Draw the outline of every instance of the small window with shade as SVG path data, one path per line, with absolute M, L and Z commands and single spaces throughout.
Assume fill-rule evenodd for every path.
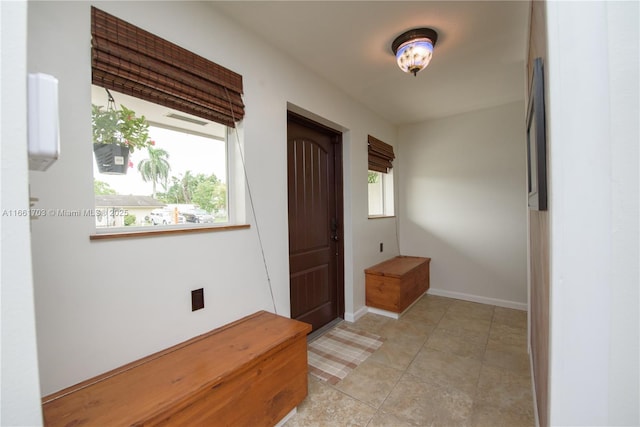
M 395 158 L 393 147 L 369 135 L 368 138 L 368 214 L 369 218 L 377 218 L 394 216 L 394 191 L 392 162 Z

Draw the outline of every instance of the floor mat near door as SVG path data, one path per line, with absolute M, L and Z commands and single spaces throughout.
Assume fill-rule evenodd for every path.
M 308 345 L 308 358 L 309 370 L 312 375 L 331 384 L 336 384 L 382 345 L 383 341 L 381 337 L 371 333 L 365 332 L 341 323 Z

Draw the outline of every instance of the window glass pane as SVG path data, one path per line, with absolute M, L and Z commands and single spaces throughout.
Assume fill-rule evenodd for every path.
M 112 92 L 118 102 L 128 103 L 127 107 L 137 117 L 145 116 L 147 120 L 149 141 L 148 146 L 136 148 L 126 156 L 114 156 L 115 163 L 119 163 L 123 173 L 115 173 L 111 170 L 100 171 L 99 164 L 103 165 L 106 160 L 98 154 L 94 144 L 94 180 L 96 224 L 99 229 L 115 227 L 130 227 L 187 226 L 228 222 L 228 181 L 226 127 L 174 112 L 146 102 Z M 94 97 L 93 104 L 107 109 L 105 100 Z M 96 117 L 94 111 L 94 135 Z M 117 144 L 105 144 L 107 148 Z M 121 109 L 121 105 L 117 104 L 116 109 Z
M 390 216 L 394 216 L 394 195 L 393 172 L 391 169 L 387 174 L 369 170 L 368 173 L 368 217 Z
M 369 206 L 368 210 L 369 216 L 384 215 L 384 207 L 383 176 L 380 172 L 368 171 L 368 202 Z
M 393 168 L 386 174 L 382 174 L 383 178 L 383 211 L 383 215 L 388 216 L 394 216 L 394 193 Z

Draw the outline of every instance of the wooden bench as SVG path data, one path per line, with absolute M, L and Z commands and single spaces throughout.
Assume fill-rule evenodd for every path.
M 312 327 L 307 324 L 262 311 L 170 348 L 43 398 L 44 421 L 46 426 L 190 426 L 273 426 L 295 408 L 307 396 L 307 347 L 306 336 Z
M 382 314 L 397 318 L 422 295 L 429 289 L 429 270 L 430 258 L 406 256 L 399 256 L 365 269 L 366 302 L 367 306 L 382 310 Z

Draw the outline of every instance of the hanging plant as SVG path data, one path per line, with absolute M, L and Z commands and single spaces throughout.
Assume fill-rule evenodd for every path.
M 120 109 L 115 109 L 115 101 L 107 89 L 108 97 L 107 108 L 92 104 L 92 141 L 98 167 L 101 173 L 114 174 L 125 174 L 129 166 L 128 155 L 138 149 L 146 148 L 154 145 L 149 136 L 149 125 L 144 116 L 137 117 L 134 111 L 120 104 Z

